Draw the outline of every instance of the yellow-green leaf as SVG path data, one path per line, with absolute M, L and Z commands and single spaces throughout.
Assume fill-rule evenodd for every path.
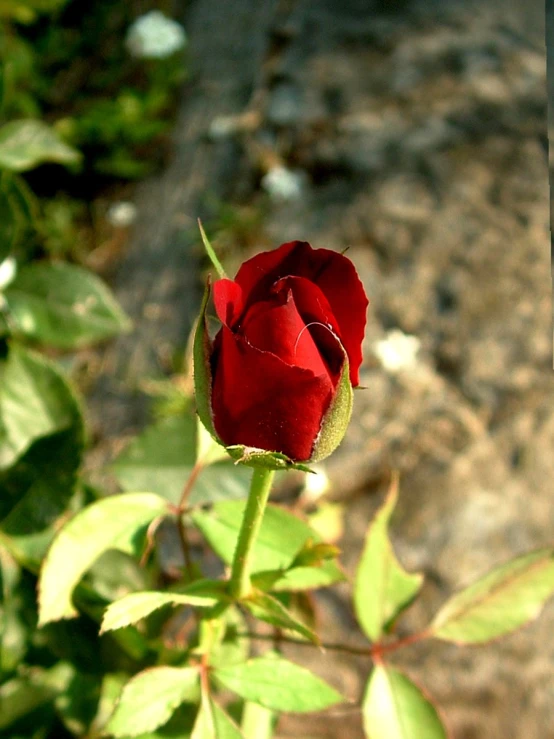
M 78 614 L 71 601 L 72 591 L 88 569 L 107 549 L 117 549 L 130 553 L 135 552 L 141 540 L 140 535 L 154 518 L 167 512 L 167 503 L 157 495 L 150 493 L 135 493 L 111 496 L 98 501 L 82 510 L 62 528 L 50 547 L 41 571 L 39 581 L 39 625 L 65 618 L 70 618 Z
M 379 664 L 374 669 L 369 680 L 363 701 L 362 708 L 365 735 L 370 739 L 447 739 L 447 733 L 434 706 L 408 677 L 398 670 L 387 665 Z
M 430 631 L 432 636 L 457 643 L 472 644 L 482 643 L 510 633 L 538 616 L 547 600 L 554 594 L 554 549 L 541 549 L 516 558 L 496 568 L 467 588 L 456 594 L 445 603 L 431 624 Z
M 424 577 L 420 574 L 411 574 L 405 571 L 396 558 L 388 534 L 388 525 L 398 497 L 398 483 L 396 477 L 392 484 L 387 497 L 371 523 L 367 533 L 364 550 L 357 570 L 354 593 L 354 602 L 358 621 L 369 638 L 378 641 L 386 630 L 388 624 L 405 608 L 410 604 L 419 591 Z

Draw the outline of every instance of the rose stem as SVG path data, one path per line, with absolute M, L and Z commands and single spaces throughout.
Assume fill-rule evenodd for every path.
M 258 534 L 273 481 L 274 471 L 254 468 L 250 489 L 233 561 L 230 584 L 230 594 L 237 599 L 243 598 L 249 593 L 251 586 L 250 580 L 251 562 L 254 544 Z

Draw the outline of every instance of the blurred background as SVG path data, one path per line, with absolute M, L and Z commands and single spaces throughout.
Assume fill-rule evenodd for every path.
M 340 546 L 347 573 L 353 574 L 368 523 L 395 468 L 401 472 L 399 509 L 393 525 L 394 543 L 405 567 L 427 574 L 423 595 L 402 621 L 400 635 L 423 628 L 447 596 L 508 557 L 552 542 L 553 443 L 552 354 L 545 24 L 544 4 L 536 0 L 242 0 L 151 3 L 92 0 L 85 9 L 75 0 L 1 0 L 0 5 L 0 53 L 6 66 L 3 121 L 32 116 L 49 122 L 64 143 L 82 153 L 79 168 L 42 163 L 24 177 L 40 213 L 21 240 L 19 257 L 64 259 L 87 266 L 109 282 L 135 328 L 102 350 L 83 349 L 66 360 L 68 368 L 87 396 L 91 448 L 85 465 L 91 480 L 107 489 L 118 489 L 105 468 L 158 410 L 190 390 L 186 346 L 208 269 L 195 223 L 199 215 L 230 275 L 247 256 L 296 238 L 349 254 L 362 278 L 371 301 L 361 380 L 348 437 L 308 487 L 292 476 L 282 483 L 276 496 L 323 515 L 328 537 Z M 507 639 L 479 649 L 424 642 L 396 653 L 394 658 L 435 698 L 456 739 L 543 739 L 554 736 L 554 605 L 548 605 L 540 620 Z M 354 701 L 320 717 L 282 717 L 277 737 L 363 737 L 358 702 L 370 665 L 364 660 L 302 648 L 287 652 L 330 681 Z M 347 584 L 316 596 L 315 611 L 320 630 L 330 641 L 353 640 L 355 627 Z M 546 8 L 552 34 L 552 1 Z

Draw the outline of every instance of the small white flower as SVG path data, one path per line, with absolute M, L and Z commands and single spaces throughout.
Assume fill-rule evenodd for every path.
M 262 186 L 268 193 L 271 199 L 285 201 L 292 200 L 301 196 L 303 189 L 303 179 L 302 174 L 288 169 L 281 164 L 270 169 L 264 176 L 261 182 Z
M 164 58 L 171 55 L 186 45 L 187 39 L 184 29 L 179 23 L 167 17 L 161 12 L 157 10 L 153 10 L 136 19 L 128 30 L 125 43 L 130 53 L 137 58 Z
M 108 221 L 112 226 L 122 228 L 128 227 L 135 221 L 137 214 L 137 210 L 134 204 L 126 201 L 121 201 L 115 203 L 110 206 L 107 212 L 106 217 Z
M 15 277 L 17 273 L 17 265 L 15 259 L 12 257 L 8 257 L 1 262 L 0 263 L 0 291 L 7 287 L 11 283 Z
M 376 342 L 374 350 L 382 365 L 388 372 L 395 373 L 407 369 L 414 369 L 417 365 L 417 355 L 421 345 L 420 341 L 417 337 L 408 335 L 397 329 L 388 332 L 385 339 Z

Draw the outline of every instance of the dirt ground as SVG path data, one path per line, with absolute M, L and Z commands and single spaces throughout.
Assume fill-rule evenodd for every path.
M 506 558 L 552 542 L 554 403 L 552 396 L 552 350 L 544 6 L 537 0 L 506 3 L 327 0 L 235 3 L 232 12 L 213 0 L 189 2 L 184 13 L 194 74 L 185 94 L 175 137 L 175 155 L 166 172 L 138 188 L 139 223 L 114 280 L 119 297 L 137 323 L 136 333 L 115 343 L 104 359 L 105 376 L 93 396 L 93 422 L 100 437 L 113 438 L 141 427 L 145 412 L 131 390 L 138 376 L 156 373 L 171 346 L 183 344 L 199 301 L 199 256 L 193 225 L 197 215 L 214 216 L 214 200 L 221 199 L 237 208 L 229 229 L 245 248 L 228 254 L 230 261 L 298 237 L 320 247 L 349 250 L 371 299 L 362 382 L 367 389 L 356 393 L 354 420 L 344 443 L 324 466 L 332 482 L 331 497 L 345 503 L 346 525 L 340 544 L 348 573 L 353 573 L 367 526 L 392 468 L 401 471 L 401 497 L 394 530 L 397 550 L 406 567 L 427 573 L 423 596 L 402 622 L 400 634 L 423 628 L 446 596 Z M 460 648 L 436 642 L 414 645 L 394 657 L 435 699 L 455 739 L 545 739 L 554 735 L 554 604 L 549 604 L 538 621 L 509 638 L 482 648 Z M 353 704 L 317 717 L 282 717 L 279 738 L 362 737 L 359 701 L 370 664 L 299 648 L 290 652 L 350 696 Z M 348 586 L 318 598 L 320 624 L 329 640 L 355 639 Z M 395 329 L 420 340 L 416 360 L 397 372 L 380 361 L 378 343 Z M 264 175 L 279 163 L 293 172 L 294 198 L 285 200 L 263 194 Z M 257 213 L 255 229 L 247 229 L 239 214 Z

